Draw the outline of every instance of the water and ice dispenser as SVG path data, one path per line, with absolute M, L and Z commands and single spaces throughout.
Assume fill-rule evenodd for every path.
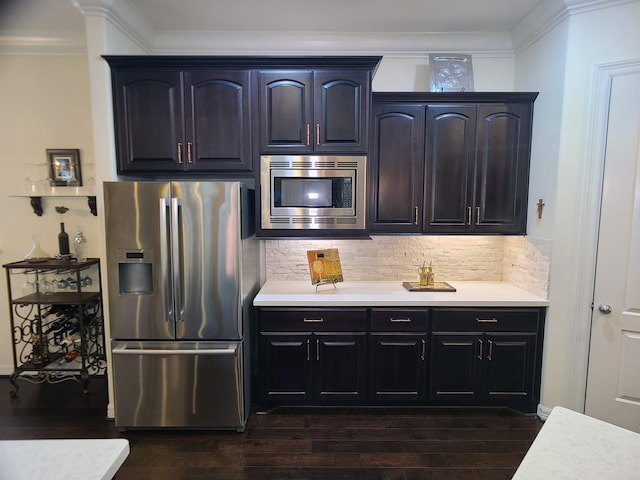
M 152 251 L 147 249 L 142 249 L 138 250 L 118 250 L 118 267 L 119 293 L 123 295 L 146 295 L 153 294 L 153 258 Z

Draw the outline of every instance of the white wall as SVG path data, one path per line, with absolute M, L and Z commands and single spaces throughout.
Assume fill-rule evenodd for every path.
M 591 186 L 588 181 L 589 135 L 590 110 L 593 104 L 592 81 L 596 65 L 640 58 L 640 31 L 637 26 L 640 15 L 640 1 L 573 15 L 517 56 L 516 65 L 516 88 L 540 87 L 541 94 L 536 106 L 534 129 L 530 201 L 543 197 L 546 204 L 542 221 L 530 220 L 528 229 L 532 233 L 553 238 L 549 297 L 551 302 L 547 318 L 541 404 L 548 409 L 556 405 L 563 405 L 580 410 L 582 405 L 586 359 L 575 359 L 580 350 L 576 338 L 588 338 L 590 318 L 578 312 L 589 310 L 590 297 L 580 291 L 589 289 L 589 277 L 585 278 L 581 266 L 592 259 L 585 258 L 583 231 L 586 220 L 596 218 L 599 212 L 585 210 Z
M 400 92 L 423 91 L 429 91 L 430 87 L 428 53 L 422 57 L 415 55 L 410 57 L 392 56 L 384 56 L 374 77 L 372 87 L 374 91 L 396 91 Z M 474 86 L 476 91 L 514 91 L 514 58 L 510 56 L 495 56 L 483 55 L 472 57 L 472 63 L 474 79 Z
M 85 184 L 92 183 L 95 189 L 95 166 L 92 136 L 92 119 L 89 98 L 89 84 L 86 58 L 69 56 L 0 56 L 0 103 L 3 113 L 0 117 L 0 143 L 2 147 L 0 158 L 3 173 L 0 177 L 0 190 L 2 194 L 2 207 L 0 211 L 0 262 L 4 264 L 22 259 L 30 249 L 33 234 L 40 236 L 42 248 L 52 256 L 58 253 L 57 235 L 59 231 L 60 216 L 53 207 L 63 205 L 70 209 L 64 216 L 66 231 L 72 236 L 80 228 L 87 238 L 90 256 L 98 256 L 98 219 L 89 212 L 86 197 L 68 198 L 43 198 L 44 213 L 40 218 L 34 214 L 27 198 L 14 198 L 10 194 L 23 194 L 26 176 L 46 179 L 47 148 L 80 148 L 82 177 Z M 3 293 L 0 297 L 0 375 L 12 372 L 11 337 L 8 315 L 7 295 Z M 3 272 L 0 282 L 0 291 L 6 292 L 6 278 Z M 57 187 L 58 192 L 73 187 Z

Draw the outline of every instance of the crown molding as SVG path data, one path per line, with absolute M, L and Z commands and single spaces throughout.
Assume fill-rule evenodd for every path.
M 149 53 L 153 52 L 152 46 L 155 33 L 152 27 L 141 16 L 137 10 L 126 0 L 71 0 L 72 4 L 86 17 L 100 17 L 112 25 L 142 50 Z
M 60 32 L 41 32 L 36 36 L 25 35 L 24 32 L 12 31 L 5 31 L 0 37 L 0 55 L 44 55 L 77 56 L 86 56 L 86 43 L 84 34 L 67 34 L 61 35 Z
M 536 6 L 536 8 L 520 21 L 511 31 L 511 40 L 513 45 L 514 53 L 518 53 L 526 49 L 558 25 L 571 16 L 601 9 L 634 2 L 639 0 L 544 0 Z
M 477 55 L 504 56 L 512 56 L 512 49 L 509 32 L 421 33 L 382 33 L 338 32 L 197 32 L 167 31 L 158 33 L 155 39 L 153 53 L 165 55 L 191 54 L 254 55 L 307 55 L 311 54 L 334 55 L 346 55 L 369 54 L 408 57 L 423 57 L 430 52 L 457 52 L 462 51 Z
M 325 32 L 224 31 L 155 31 L 128 0 L 69 0 L 86 18 L 98 17 L 106 21 L 144 52 L 159 55 L 305 55 L 312 54 L 335 55 L 352 55 L 373 54 L 391 57 L 422 58 L 432 52 L 462 52 L 482 57 L 512 57 L 534 43 L 570 16 L 639 0 L 544 0 L 509 32 L 397 32 L 393 33 Z M 35 55 L 86 55 L 86 33 L 43 32 L 33 37 L 20 32 L 5 31 L 0 37 L 0 54 Z

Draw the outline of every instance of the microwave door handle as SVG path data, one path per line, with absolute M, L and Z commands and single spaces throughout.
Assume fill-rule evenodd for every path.
M 169 233 L 168 224 L 169 206 L 166 198 L 159 198 L 160 245 L 160 258 L 161 278 L 163 301 L 164 303 L 165 321 L 170 322 L 174 320 L 173 299 L 171 288 L 171 282 L 170 273 L 171 275 L 170 261 L 171 253 L 169 249 L 168 237 Z
M 179 198 L 173 197 L 171 199 L 171 244 L 172 278 L 175 309 L 176 309 L 175 316 L 176 321 L 180 322 L 184 322 L 184 307 L 182 299 L 182 290 L 183 286 L 181 280 L 182 271 L 181 258 L 181 232 L 182 226 L 180 222 L 180 218 L 181 203 Z

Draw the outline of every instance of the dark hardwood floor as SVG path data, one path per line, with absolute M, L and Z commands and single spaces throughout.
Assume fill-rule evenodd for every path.
M 17 398 L 9 397 L 9 379 L 0 377 L 0 439 L 83 438 L 126 438 L 130 440 L 131 453 L 118 473 L 117 480 L 150 479 L 273 480 L 277 479 L 342 480 L 459 480 L 463 479 L 484 480 L 510 479 L 542 425 L 537 418 L 506 409 L 464 409 L 442 408 L 420 409 L 278 409 L 267 414 L 252 413 L 246 432 L 212 431 L 169 431 L 161 430 L 120 432 L 106 416 L 107 393 L 105 379 L 91 379 L 88 396 L 83 396 L 80 384 L 73 382 L 34 385 L 21 380 Z

